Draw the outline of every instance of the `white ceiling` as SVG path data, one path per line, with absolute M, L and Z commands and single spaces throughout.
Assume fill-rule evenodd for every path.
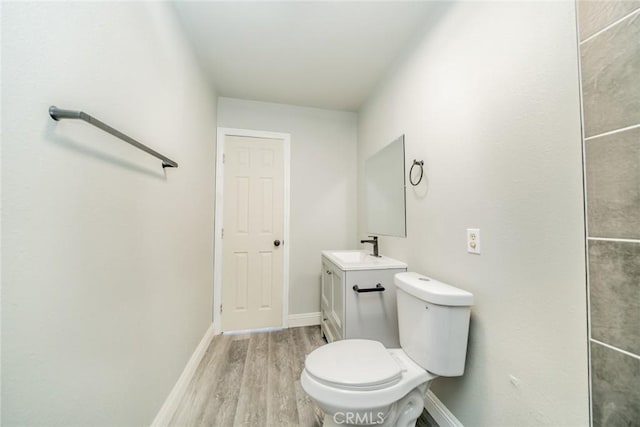
M 398 1 L 384 2 L 236 2 L 175 2 L 174 7 L 204 67 L 220 96 L 334 109 L 355 111 L 360 107 L 393 63 L 407 47 L 426 19 L 431 3 Z

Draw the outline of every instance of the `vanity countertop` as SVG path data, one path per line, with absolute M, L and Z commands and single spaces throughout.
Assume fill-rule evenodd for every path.
M 343 271 L 360 270 L 373 270 L 384 269 L 407 268 L 407 264 L 403 262 L 384 256 L 375 257 L 366 251 L 358 250 L 323 250 L 322 255 L 335 264 Z

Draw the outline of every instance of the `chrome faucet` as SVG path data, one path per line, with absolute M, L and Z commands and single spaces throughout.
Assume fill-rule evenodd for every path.
M 373 252 L 371 255 L 375 257 L 380 257 L 378 249 L 378 237 L 376 236 L 368 236 L 372 238 L 372 240 L 361 240 L 361 243 L 371 243 L 373 246 Z

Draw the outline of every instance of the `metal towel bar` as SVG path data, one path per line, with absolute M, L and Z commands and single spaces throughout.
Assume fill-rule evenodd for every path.
M 357 284 L 352 287 L 353 290 L 358 293 L 380 292 L 384 292 L 386 289 L 380 284 L 382 283 L 378 283 L 374 288 L 360 288 Z
M 77 119 L 82 120 L 112 135 L 161 160 L 162 160 L 162 168 L 171 167 L 178 168 L 178 163 L 166 157 L 152 149 L 128 136 L 106 124 L 88 114 L 81 111 L 66 110 L 51 106 L 49 109 L 49 114 L 51 118 L 57 121 L 61 119 Z

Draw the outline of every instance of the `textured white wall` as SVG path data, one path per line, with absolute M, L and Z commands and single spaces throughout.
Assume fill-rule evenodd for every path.
M 3 3 L 2 24 L 2 248 L 2 425 L 15 425 L 149 425 L 211 322 L 213 238 L 213 195 L 216 125 L 216 101 L 165 3 Z M 80 121 L 53 122 L 46 112 L 52 103 L 64 108 L 82 109 L 179 162 L 180 168 L 162 171 L 160 161 Z
M 464 377 L 436 380 L 431 389 L 465 426 L 588 425 L 585 258 L 576 29 L 573 2 L 469 2 L 439 4 L 428 30 L 359 113 L 359 235 L 366 233 L 363 173 L 365 159 L 401 134 L 406 134 L 406 170 L 414 158 L 425 160 L 425 179 L 419 187 L 407 189 L 408 238 L 381 238 L 381 253 L 409 262 L 409 268 L 475 293 L 476 304 L 473 308 L 467 368 Z M 466 228 L 480 227 L 482 255 L 466 254 Z
M 356 169 L 357 119 L 355 113 L 235 99 L 220 97 L 218 101 L 218 126 L 291 133 L 291 225 L 289 314 L 316 312 L 320 311 L 320 251 L 326 249 L 353 249 L 356 236 Z

